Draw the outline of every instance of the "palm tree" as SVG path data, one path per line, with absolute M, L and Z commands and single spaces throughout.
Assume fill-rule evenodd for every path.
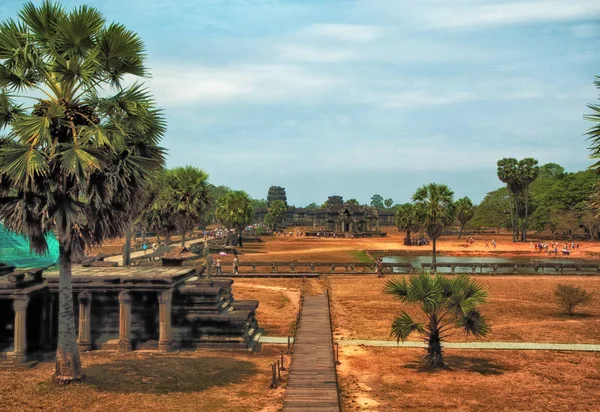
M 591 143 L 589 148 L 590 152 L 590 157 L 593 159 L 600 159 L 600 104 L 588 104 L 587 106 L 592 112 L 592 114 L 586 115 L 585 114 L 584 119 L 592 122 L 595 124 L 586 132 L 587 138 Z M 600 93 L 600 76 L 596 76 L 594 83 L 596 88 Z M 600 172 L 600 161 L 598 161 L 589 168 Z
M 455 215 L 455 206 L 453 200 L 453 193 L 448 186 L 444 184 L 431 183 L 417 189 L 412 198 L 420 212 L 422 226 L 432 241 L 432 264 L 435 271 L 436 259 L 436 243 L 445 228 L 453 223 Z
M 283 221 L 288 208 L 286 204 L 281 200 L 275 200 L 270 205 L 268 214 L 265 217 L 266 222 L 265 223 L 272 227 L 272 230 L 277 230 L 277 225 Z
M 391 336 L 399 340 L 405 341 L 413 331 L 423 336 L 427 345 L 427 354 L 424 358 L 426 365 L 435 367 L 444 366 L 444 358 L 441 343 L 447 337 L 447 333 L 453 328 L 459 328 L 466 336 L 484 337 L 490 329 L 476 307 L 486 301 L 488 294 L 481 285 L 465 275 L 449 277 L 438 274 L 434 276 L 423 273 L 415 276 L 411 276 L 407 283 L 406 277 L 399 279 L 390 279 L 385 286 L 385 293 L 391 294 L 404 303 L 411 305 L 418 305 L 427 319 L 425 323 L 415 322 L 406 311 L 402 310 L 400 315 L 393 321 L 391 328 Z
M 409 203 L 401 204 L 397 208 L 395 217 L 398 230 L 406 231 L 406 235 L 404 241 L 407 246 L 411 243 L 411 232 L 419 230 L 420 226 L 420 220 L 417 211 L 417 206 L 413 204 Z
M 520 189 L 518 162 L 515 158 L 502 158 L 497 163 L 497 174 L 499 179 L 506 184 L 509 192 L 512 196 L 510 196 L 510 211 L 513 242 L 518 241 L 518 228 L 519 206 L 518 196 Z
M 125 75 L 144 76 L 146 72 L 144 46 L 138 35 L 115 23 L 107 24 L 98 10 L 83 5 L 68 12 L 56 3 L 45 1 L 38 7 L 28 1 L 18 14 L 19 21 L 8 20 L 0 25 L 0 129 L 8 128 L 9 132 L 2 140 L 0 148 L 0 218 L 7 228 L 29 237 L 32 248 L 42 254 L 47 248 L 44 235 L 53 231 L 59 240 L 59 323 L 55 375 L 56 382 L 68 382 L 83 379 L 75 332 L 71 270 L 72 260 L 83 254 L 85 249 L 101 243 L 105 239 L 123 235 L 131 210 L 128 205 L 135 201 L 140 189 L 151 173 L 163 165 L 162 150 L 157 146 L 164 131 L 164 118 L 148 92 L 138 84 L 122 89 L 121 83 Z M 16 104 L 15 99 L 34 102 L 32 106 Z M 113 91 L 112 97 L 98 97 L 101 89 L 103 94 Z
M 531 158 L 525 158 L 520 160 L 518 165 L 519 173 L 519 178 L 525 190 L 525 214 L 523 223 L 522 228 L 522 233 L 521 240 L 526 242 L 527 238 L 526 231 L 527 231 L 529 198 L 529 185 L 537 178 L 539 171 L 538 160 Z
M 251 222 L 254 213 L 250 196 L 245 191 L 231 191 L 219 199 L 216 211 L 216 219 L 227 228 L 236 230 L 237 239 L 238 239 L 237 243 L 241 248 L 242 244 L 242 229 Z
M 475 208 L 471 200 L 467 196 L 457 200 L 456 203 L 456 210 L 457 218 L 461 225 L 459 234 L 457 239 L 460 239 L 462 235 L 463 229 L 467 222 L 472 219 L 475 213 Z
M 210 192 L 208 180 L 208 174 L 202 170 L 192 166 L 180 167 L 167 171 L 164 199 L 172 206 L 175 213 L 175 223 L 182 235 L 182 246 L 185 246 L 186 238 L 186 233 L 192 231 L 199 223 L 203 216 L 208 210 L 210 203 Z

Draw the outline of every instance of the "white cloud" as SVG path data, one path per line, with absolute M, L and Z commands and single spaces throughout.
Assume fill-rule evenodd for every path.
M 286 65 L 239 65 L 228 67 L 193 67 L 159 66 L 152 71 L 153 77 L 148 83 L 160 104 L 185 104 L 194 102 L 200 104 L 215 104 L 234 101 L 249 102 L 297 101 L 303 98 L 318 96 L 343 82 L 343 79 L 310 73 L 302 68 Z
M 369 25 L 347 24 L 314 24 L 307 27 L 302 33 L 313 36 L 324 37 L 335 40 L 362 43 L 366 43 L 371 42 L 383 36 L 385 32 L 382 27 Z
M 355 52 L 338 48 L 327 48 L 323 47 L 297 44 L 285 44 L 277 47 L 281 57 L 288 60 L 314 62 L 324 63 L 335 62 L 339 62 L 352 60 L 357 57 Z
M 379 96 L 374 96 L 368 99 L 374 102 L 378 101 L 382 108 L 412 108 L 430 106 L 445 105 L 461 103 L 476 100 L 478 96 L 469 92 L 459 92 L 446 94 L 423 91 L 414 91 L 410 92 L 404 92 Z
M 591 19 L 600 16 L 600 1 L 596 0 L 532 0 L 528 1 L 514 1 L 506 3 L 486 4 L 481 5 L 465 4 L 457 7 L 437 8 L 429 11 L 422 17 L 430 26 L 439 27 L 465 27 L 484 26 L 494 24 L 500 25 L 505 24 L 554 21 L 566 21 L 582 19 Z

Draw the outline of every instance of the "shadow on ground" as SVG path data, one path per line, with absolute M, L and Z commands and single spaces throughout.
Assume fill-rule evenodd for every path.
M 257 373 L 255 365 L 251 362 L 220 357 L 205 357 L 203 358 L 173 358 L 151 359 L 125 359 L 106 364 L 93 364 L 83 370 L 88 375 L 83 385 L 89 385 L 99 391 L 121 393 L 158 393 L 181 392 L 199 392 L 213 387 L 242 382 Z
M 446 365 L 441 368 L 434 368 L 426 365 L 422 362 L 415 361 L 406 365 L 405 368 L 410 369 L 414 369 L 420 372 L 430 373 L 434 373 L 442 371 L 462 371 L 475 372 L 485 376 L 494 376 L 501 375 L 508 371 L 512 371 L 513 369 L 507 366 L 496 363 L 486 358 L 477 358 L 458 356 L 446 356 L 445 359 Z

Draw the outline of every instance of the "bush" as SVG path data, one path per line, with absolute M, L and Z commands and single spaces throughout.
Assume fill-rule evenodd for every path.
M 587 291 L 582 288 L 567 284 L 560 284 L 556 286 L 554 294 L 557 303 L 569 316 L 573 315 L 576 307 L 585 305 L 591 302 L 593 294 Z

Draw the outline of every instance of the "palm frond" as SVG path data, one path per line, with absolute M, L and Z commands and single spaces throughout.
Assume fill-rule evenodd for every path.
M 424 334 L 425 332 L 424 324 L 416 322 L 411 318 L 409 314 L 404 311 L 402 311 L 401 315 L 395 318 L 392 324 L 391 329 L 390 337 L 394 338 L 398 341 L 404 341 L 408 338 L 411 333 L 416 332 L 420 334 Z

